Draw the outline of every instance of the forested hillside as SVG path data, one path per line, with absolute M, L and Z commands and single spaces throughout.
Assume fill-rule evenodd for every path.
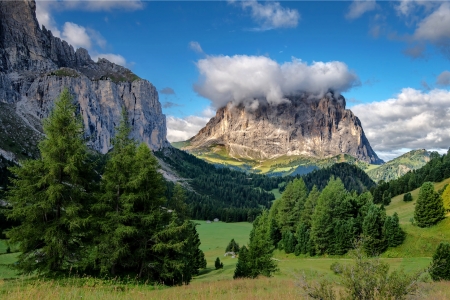
M 193 189 L 193 191 L 187 191 L 187 197 L 186 202 L 190 205 L 191 211 L 191 217 L 194 219 L 211 219 L 218 218 L 226 222 L 253 221 L 263 208 L 270 208 L 274 195 L 268 191 L 278 187 L 278 184 L 286 179 L 279 177 L 268 177 L 263 175 L 253 174 L 249 174 L 225 168 L 219 168 L 183 151 L 173 148 L 164 150 L 164 152 L 155 152 L 155 155 L 168 164 L 182 177 L 188 179 L 188 183 Z M 169 193 L 172 185 L 169 182 Z
M 348 191 L 355 191 L 360 194 L 371 189 L 371 188 L 376 186 L 375 182 L 361 169 L 357 166 L 346 163 L 337 163 L 327 168 L 319 169 L 305 175 L 300 176 L 299 174 L 296 178 L 302 178 L 306 185 L 306 186 L 310 192 L 315 185 L 319 191 L 323 190 L 332 176 L 340 179 L 344 185 L 345 189 Z M 280 191 L 284 190 L 283 187 Z
M 400 177 L 398 179 L 387 182 L 380 182 L 378 186 L 373 190 L 374 202 L 379 203 L 386 202 L 385 204 L 388 204 L 385 200 L 401 194 L 409 192 L 421 186 L 425 182 L 438 182 L 450 177 L 450 150 L 447 154 L 441 155 L 436 152 L 432 152 L 430 156 L 430 160 L 426 165 L 419 169 L 411 171 Z

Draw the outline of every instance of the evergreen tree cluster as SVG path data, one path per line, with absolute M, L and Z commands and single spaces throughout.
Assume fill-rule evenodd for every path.
M 180 187 L 175 187 L 175 195 L 167 207 L 164 179 L 158 171 L 159 166 L 150 149 L 144 144 L 139 144 L 128 138 L 130 130 L 125 114 L 113 140 L 113 148 L 105 161 L 98 162 L 105 167 L 99 167 L 85 144 L 82 120 L 77 114 L 69 92 L 66 88 L 55 103 L 55 108 L 44 122 L 45 138 L 39 143 L 40 159 L 23 161 L 20 166 L 12 167 L 11 185 L 6 198 L 11 207 L 7 212 L 8 218 L 20 224 L 7 231 L 10 242 L 18 245 L 21 253 L 16 267 L 24 273 L 33 272 L 50 275 L 76 273 L 97 276 L 131 276 L 143 280 L 172 284 L 188 283 L 207 264 L 203 253 L 199 248 L 200 243 L 195 224 L 187 220 L 183 192 Z M 101 178 L 96 170 L 102 169 Z
M 448 153 L 441 156 L 438 152 L 432 152 L 430 156 L 430 160 L 426 165 L 419 169 L 411 171 L 400 177 L 394 180 L 387 182 L 382 181 L 378 183 L 377 187 L 371 190 L 374 198 L 374 203 L 388 205 L 385 202 L 385 196 L 389 195 L 392 197 L 409 192 L 422 186 L 426 182 L 439 182 L 450 177 L 450 149 Z
M 355 192 L 350 193 L 346 190 L 342 181 L 338 178 L 331 177 L 328 183 L 321 192 L 314 186 L 310 192 L 302 178 L 296 179 L 288 184 L 281 198 L 275 201 L 270 211 L 270 233 L 273 244 L 287 253 L 318 255 L 328 254 L 335 255 L 343 255 L 353 247 L 353 241 L 362 236 L 364 237 L 364 249 L 371 255 L 375 255 L 385 251 L 387 247 L 394 247 L 400 245 L 405 238 L 405 234 L 399 225 L 398 215 L 386 216 L 384 208 L 373 203 L 370 191 L 359 195 Z
M 361 169 L 354 165 L 346 163 L 338 163 L 328 167 L 315 170 L 305 175 L 294 177 L 297 178 L 302 178 L 309 192 L 314 186 L 320 191 L 324 189 L 328 182 L 331 176 L 341 179 L 347 191 L 355 191 L 360 194 L 373 188 L 376 186 L 372 179 Z M 284 190 L 281 188 L 280 192 Z
M 199 159 L 192 155 L 180 150 L 174 148 L 155 153 L 155 155 L 169 165 L 183 178 L 188 178 L 188 183 L 195 191 L 187 191 L 186 198 L 193 219 L 205 220 L 217 218 L 226 222 L 236 222 L 247 221 L 252 222 L 261 212 L 263 208 L 269 208 L 274 199 L 274 195 L 268 191 L 278 187 L 278 184 L 286 180 L 280 177 L 270 177 L 262 175 L 241 172 L 222 167 L 220 168 Z

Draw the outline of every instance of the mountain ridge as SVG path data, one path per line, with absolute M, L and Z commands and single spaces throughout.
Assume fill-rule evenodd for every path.
M 6 136 L 14 144 L 19 144 L 22 139 L 39 139 L 42 134 L 41 120 L 49 115 L 54 101 L 64 88 L 68 88 L 82 118 L 85 129 L 85 137 L 90 147 L 104 154 L 111 148 L 111 139 L 114 135 L 114 131 L 120 120 L 122 107 L 126 110 L 132 127 L 131 137 L 146 143 L 153 150 L 171 146 L 166 140 L 167 130 L 165 116 L 162 112 L 157 90 L 149 81 L 141 79 L 126 68 L 112 63 L 105 59 L 99 59 L 97 63 L 92 60 L 87 50 L 80 48 L 76 50 L 65 41 L 57 37 L 44 27 L 40 28 L 36 16 L 36 4 L 34 0 L 23 0 L 19 1 L 0 1 L 0 102 L 8 106 L 15 115 L 18 125 L 29 129 L 27 135 L 16 137 L 10 131 Z M 22 156 L 14 151 L 2 148 L 6 155 L 16 160 Z

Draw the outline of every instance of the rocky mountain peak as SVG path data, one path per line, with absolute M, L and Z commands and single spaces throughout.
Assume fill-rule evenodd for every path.
M 189 151 L 206 150 L 213 145 L 224 145 L 230 156 L 259 160 L 270 159 L 280 156 L 308 156 L 318 158 L 325 158 L 343 154 L 348 154 L 364 162 L 379 164 L 383 162 L 378 157 L 371 147 L 365 135 L 359 119 L 349 110 L 345 108 L 346 103 L 344 97 L 329 93 L 323 97 L 318 98 L 305 94 L 287 97 L 288 101 L 278 105 L 271 105 L 261 100 L 257 109 L 250 109 L 242 105 L 234 105 L 230 103 L 225 107 L 218 110 L 216 114 L 199 133 L 190 140 L 190 145 L 184 148 Z
M 17 115 L 14 119 L 30 129 L 22 132 L 41 133 L 40 119 L 45 118 L 51 110 L 54 101 L 64 88 L 68 88 L 74 97 L 74 101 L 78 106 L 84 122 L 86 137 L 93 148 L 104 153 L 111 148 L 111 139 L 114 135 L 114 130 L 120 121 L 122 107 L 126 109 L 132 125 L 132 136 L 138 140 L 146 143 L 154 150 L 169 146 L 166 137 L 166 120 L 162 112 L 156 88 L 150 82 L 141 79 L 130 70 L 102 58 L 94 62 L 86 49 L 75 49 L 65 41 L 53 36 L 52 32 L 44 27 L 40 28 L 36 16 L 36 4 L 34 0 L 19 0 L 17 1 L 0 1 L 0 102 L 10 106 Z M 0 142 L 0 149 L 9 148 Z

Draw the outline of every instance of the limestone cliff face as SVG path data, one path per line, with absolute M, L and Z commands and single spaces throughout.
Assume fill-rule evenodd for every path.
M 300 155 L 324 158 L 342 154 L 349 154 L 360 160 L 371 163 L 378 164 L 382 163 L 370 146 L 359 120 L 350 110 L 345 109 L 345 100 L 342 96 L 336 97 L 330 94 L 320 99 L 312 99 L 306 96 L 288 97 L 289 102 L 274 106 L 268 104 L 264 105 L 260 104 L 256 110 L 249 110 L 242 106 L 229 105 L 218 110 L 216 114 L 200 132 L 190 140 L 190 146 L 186 147 L 186 150 L 194 151 L 200 149 L 206 149 L 210 146 L 218 144 L 225 145 L 229 154 L 235 157 L 241 157 L 255 159 L 266 159 L 284 155 Z
M 132 127 L 131 136 L 148 144 L 154 150 L 169 146 L 166 137 L 166 119 L 162 113 L 157 91 L 151 83 L 136 76 L 129 70 L 104 59 L 94 62 L 86 50 L 81 48 L 75 51 L 71 45 L 52 35 L 52 33 L 44 28 L 40 29 L 35 14 L 36 5 L 34 0 L 20 0 L 18 1 L 0 1 L 0 101 L 14 108 L 19 119 L 38 134 L 42 131 L 39 120 L 48 116 L 54 101 L 62 90 L 67 87 L 73 95 L 83 119 L 89 144 L 95 149 L 105 153 L 111 148 L 110 138 L 114 136 L 114 129 L 120 121 L 122 107 L 126 108 Z

